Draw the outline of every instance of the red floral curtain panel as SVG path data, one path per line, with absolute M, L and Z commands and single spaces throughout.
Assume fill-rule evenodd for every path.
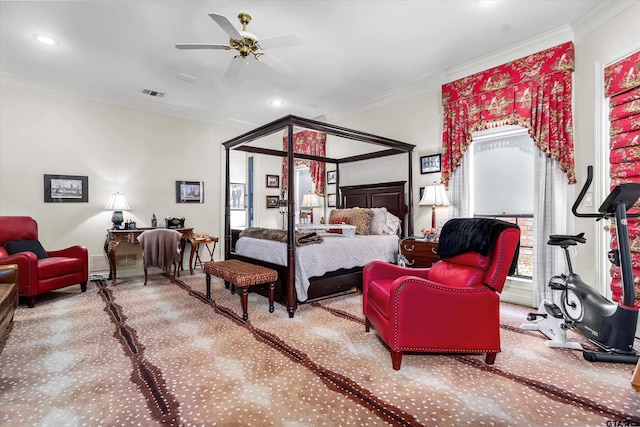
M 295 133 L 293 139 L 294 149 L 294 153 L 298 153 L 312 155 L 322 157 L 326 157 L 326 133 L 309 130 L 305 130 Z M 324 198 L 325 188 L 325 172 L 326 168 L 324 162 L 314 161 L 302 159 L 295 159 L 295 166 L 303 164 L 309 166 L 310 175 L 315 187 L 315 193 Z M 287 160 L 284 158 L 282 164 L 282 184 L 281 194 L 284 198 L 287 192 L 288 180 Z M 288 148 L 288 136 L 283 136 L 283 147 L 286 152 Z
M 572 41 L 455 81 L 442 86 L 444 114 L 442 166 L 442 182 L 447 186 L 453 172 L 460 164 L 462 158 L 472 140 L 472 132 L 505 125 L 518 125 L 526 128 L 540 150 L 558 161 L 560 169 L 565 173 L 570 184 L 575 183 L 574 151 L 572 117 L 572 73 L 574 69 L 574 49 Z
M 610 168 L 611 190 L 620 183 L 631 182 L 640 182 L 640 52 L 637 52 L 606 68 L 604 73 L 605 87 L 605 96 L 610 98 L 609 106 L 610 134 Z M 636 304 L 640 296 L 640 218 L 629 218 L 628 222 L 635 284 Z M 612 282 L 611 287 L 614 301 L 620 301 L 622 297 L 621 276 L 619 267 L 612 266 L 611 271 Z M 616 250 L 617 246 L 616 230 L 612 227 L 611 234 L 611 247 Z M 636 212 L 640 211 L 640 205 L 636 204 L 629 212 Z

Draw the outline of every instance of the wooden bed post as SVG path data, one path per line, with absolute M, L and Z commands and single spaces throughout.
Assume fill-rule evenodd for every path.
M 289 317 L 293 319 L 297 306 L 297 296 L 295 286 L 295 200 L 295 194 L 294 187 L 295 181 L 294 158 L 294 128 L 292 124 L 288 124 L 287 128 L 288 132 L 287 162 L 288 174 L 288 228 L 287 237 L 288 235 L 287 245 L 287 306 Z
M 229 260 L 230 258 L 232 239 L 230 227 L 230 205 L 229 200 L 230 196 L 229 191 L 230 167 L 230 148 L 226 146 L 225 151 L 226 164 L 225 171 L 225 224 L 224 233 L 225 251 L 225 255 L 224 259 Z
M 413 190 L 412 165 L 413 167 L 412 159 L 412 155 L 413 149 L 408 152 L 408 216 L 407 214 L 408 222 L 406 232 L 404 232 L 405 236 L 404 237 L 414 236 L 414 225 L 413 202 Z

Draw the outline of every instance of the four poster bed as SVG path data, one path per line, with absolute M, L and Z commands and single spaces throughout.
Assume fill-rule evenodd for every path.
M 276 286 L 276 300 L 287 306 L 289 317 L 293 317 L 298 303 L 344 293 L 361 286 L 362 269 L 368 261 L 376 259 L 395 261 L 398 237 L 413 234 L 412 192 L 412 154 L 414 145 L 358 131 L 290 115 L 267 124 L 223 143 L 226 152 L 225 219 L 225 259 L 238 259 L 254 264 L 266 266 L 278 271 L 279 280 Z M 232 247 L 230 192 L 230 150 L 235 150 L 283 158 L 283 187 L 288 209 L 286 230 L 281 241 L 261 240 L 242 236 Z M 336 208 L 341 209 L 358 208 L 362 211 L 375 211 L 377 215 L 388 211 L 387 218 L 398 217 L 401 228 L 396 231 L 382 235 L 357 235 L 353 237 L 334 233 L 316 233 L 323 236 L 321 243 L 301 246 L 299 240 L 301 233 L 296 233 L 295 210 L 294 174 L 285 171 L 293 171 L 296 161 L 307 161 L 334 164 L 338 173 L 336 187 L 339 191 Z M 407 156 L 407 181 L 400 181 L 348 186 L 339 186 L 339 165 L 383 157 L 403 154 Z M 294 152 L 294 127 L 333 136 L 372 144 L 372 152 L 341 158 L 337 158 Z M 287 131 L 282 151 L 248 145 L 253 142 L 282 130 Z M 321 260 L 329 257 L 333 255 L 333 268 L 317 265 L 304 259 Z M 349 257 L 351 263 L 348 268 L 340 268 L 340 262 Z M 315 239 L 316 232 L 307 234 Z M 264 255 L 272 252 L 272 257 Z

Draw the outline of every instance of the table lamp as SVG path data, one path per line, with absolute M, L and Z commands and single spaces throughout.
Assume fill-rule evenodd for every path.
M 123 215 L 123 210 L 130 210 L 129 206 L 124 195 L 117 193 L 115 193 L 110 196 L 108 203 L 105 207 L 105 210 L 114 210 L 111 220 L 113 224 L 112 229 L 116 230 L 119 229 L 124 220 Z
M 436 228 L 436 206 L 448 206 L 449 202 L 443 185 L 434 183 L 434 185 L 427 186 L 421 199 L 419 202 L 419 206 L 432 206 L 432 229 Z
M 301 204 L 301 208 L 310 209 L 310 223 L 312 224 L 314 223 L 313 218 L 313 209 L 321 206 L 320 199 L 315 193 L 309 192 L 303 196 Z

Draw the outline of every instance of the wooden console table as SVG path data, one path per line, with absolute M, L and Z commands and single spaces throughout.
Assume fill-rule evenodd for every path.
M 152 228 L 144 228 L 133 230 L 108 230 L 104 246 L 104 251 L 109 261 L 110 269 L 109 279 L 111 279 L 114 286 L 116 285 L 117 276 L 116 253 L 116 249 L 120 243 L 124 243 L 139 244 L 137 237 L 146 230 L 150 230 Z M 193 228 L 179 228 L 175 230 L 179 231 L 182 235 L 180 246 L 181 246 L 180 264 L 179 268 L 183 269 L 184 250 L 186 246 L 186 242 L 189 241 L 194 249 L 197 245 L 194 238 Z M 193 268 L 192 264 L 193 254 L 193 248 L 190 259 L 190 273 L 193 274 Z

